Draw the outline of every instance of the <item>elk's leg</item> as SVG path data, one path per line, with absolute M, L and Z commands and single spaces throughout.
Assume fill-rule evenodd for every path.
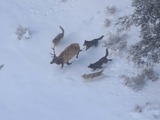
M 64 65 L 64 64 L 62 62 L 61 67 L 62 69 Z
M 79 52 L 77 54 L 76 58 L 78 58 L 79 53 L 83 50 L 79 50 Z
M 79 52 L 78 53 L 76 57 L 77 58 L 78 58 Z

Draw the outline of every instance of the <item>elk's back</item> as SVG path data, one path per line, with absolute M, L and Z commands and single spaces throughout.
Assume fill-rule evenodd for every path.
M 80 47 L 78 43 L 73 43 L 71 44 L 67 47 L 65 48 L 63 52 L 58 56 L 62 58 L 63 58 L 64 63 L 66 63 L 76 55 L 79 53 L 80 49 Z

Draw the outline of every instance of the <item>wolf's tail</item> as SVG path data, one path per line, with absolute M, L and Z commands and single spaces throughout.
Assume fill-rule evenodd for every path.
M 63 35 L 64 33 L 64 29 L 60 26 L 59 26 L 62 31 Z
M 102 36 L 96 39 L 97 40 L 102 40 L 104 36 L 103 34 Z
M 107 57 L 109 53 L 108 50 L 108 48 L 106 48 L 106 52 L 105 57 Z

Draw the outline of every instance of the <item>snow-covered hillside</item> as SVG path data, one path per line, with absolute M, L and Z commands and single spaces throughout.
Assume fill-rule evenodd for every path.
M 130 75 L 137 72 L 135 68 L 125 59 L 126 54 L 115 54 L 110 48 L 108 58 L 112 58 L 112 61 L 107 63 L 104 72 L 105 76 L 100 79 L 93 80 L 87 82 L 80 76 L 86 73 L 94 72 L 86 66 L 96 61 L 105 55 L 105 49 L 104 44 L 107 39 L 109 34 L 116 33 L 116 28 L 114 25 L 118 17 L 132 13 L 131 0 L 125 0 L 120 1 L 116 0 L 12 0 L 1 0 L 0 9 L 1 20 L 0 23 L 1 28 L 0 31 L 1 35 L 0 40 L 0 120 L 98 120 L 152 120 L 160 120 L 160 101 L 159 103 L 160 89 L 159 87 L 160 81 L 150 82 L 140 91 L 134 91 L 125 86 L 120 78 L 121 75 L 126 74 Z M 74 62 L 70 65 L 65 64 L 63 70 L 60 65 L 52 64 L 49 63 L 52 59 L 50 53 L 53 53 L 51 47 L 53 47 L 52 40 L 57 34 L 61 32 L 59 28 L 60 24 L 64 28 L 65 32 L 64 38 L 56 48 L 56 53 L 58 56 L 65 47 L 72 43 L 79 43 L 82 50 L 79 55 L 78 59 L 74 58 L 70 61 Z M 19 25 L 28 28 L 31 35 L 29 39 L 22 38 L 21 40 L 17 40 L 16 30 Z M 86 51 L 84 45 L 83 47 L 84 40 L 91 40 L 100 36 L 104 35 L 104 37 L 97 47 L 92 47 Z M 138 34 L 138 27 L 129 32 L 127 40 L 129 45 L 137 41 Z M 113 14 L 109 14 L 105 11 L 107 6 L 115 6 L 117 11 Z M 107 17 L 111 22 L 110 27 L 105 27 L 104 22 Z M 160 71 L 159 66 L 156 66 L 156 72 Z

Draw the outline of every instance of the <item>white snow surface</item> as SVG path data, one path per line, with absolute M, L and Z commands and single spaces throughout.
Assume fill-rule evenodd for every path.
M 105 47 L 103 47 L 103 41 L 99 43 L 98 47 L 92 47 L 86 51 L 83 45 L 84 40 L 90 40 L 105 35 L 103 40 L 107 40 L 107 33 L 116 31 L 114 24 L 119 16 L 130 14 L 133 10 L 131 4 L 131 0 L 59 0 L 1 0 L 0 5 L 0 16 L 1 14 L 0 29 L 0 65 L 4 64 L 0 71 L 0 120 L 160 120 L 160 107 L 148 107 L 143 114 L 134 112 L 133 110 L 136 104 L 143 104 L 147 102 L 156 103 L 157 106 L 160 105 L 160 81 L 150 82 L 141 90 L 136 92 L 124 86 L 123 81 L 120 77 L 123 74 L 131 74 L 137 70 L 134 67 L 128 63 L 124 56 L 126 54 L 120 55 L 109 54 L 109 57 L 114 60 L 111 62 L 107 63 L 106 68 L 104 71 L 105 77 L 93 81 L 85 82 L 81 76 L 85 73 L 92 73 L 91 69 L 87 68 L 89 64 L 94 62 L 105 55 Z M 79 59 L 74 58 L 70 61 L 74 62 L 70 65 L 65 64 L 63 70 L 60 65 L 52 64 L 49 63 L 52 59 L 50 53 L 54 53 L 51 48 L 53 45 L 52 40 L 60 31 L 59 27 L 60 25 L 64 28 L 65 32 L 64 38 L 56 48 L 56 54 L 58 55 L 67 46 L 72 43 L 79 43 L 83 51 L 79 53 Z M 15 33 L 17 28 L 20 25 L 30 27 L 31 38 L 27 39 L 18 40 Z M 134 43 L 138 37 L 138 29 L 135 28 L 129 32 L 129 44 Z M 116 6 L 117 10 L 115 14 L 111 15 L 107 14 L 105 8 L 111 5 Z M 105 18 L 111 19 L 111 26 L 107 28 L 103 26 Z M 156 72 L 160 71 L 160 67 L 156 66 Z M 158 117 L 154 117 L 155 113 Z

